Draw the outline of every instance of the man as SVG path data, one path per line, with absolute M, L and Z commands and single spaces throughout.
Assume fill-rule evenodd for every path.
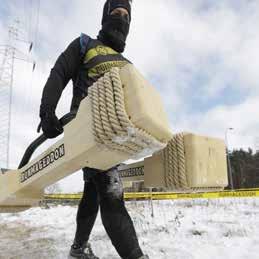
M 56 62 L 51 72 L 43 91 L 42 99 L 40 109 L 41 126 L 46 137 L 50 138 L 54 138 L 63 132 L 63 128 L 55 114 L 56 107 L 63 90 L 71 78 L 73 82 L 73 97 L 71 107 L 71 111 L 77 111 L 79 107 L 81 100 L 87 96 L 87 89 L 90 86 L 113 67 L 122 67 L 130 62 L 121 55 L 125 48 L 127 35 L 128 36 L 131 18 L 131 1 L 127 0 L 107 0 L 104 6 L 102 22 L 102 28 L 97 38 L 92 40 L 89 36 L 82 34 L 80 38 L 75 39 L 61 55 Z M 77 228 L 73 245 L 71 246 L 70 255 L 79 258 L 96 258 L 93 253 L 88 243 L 89 237 L 95 221 L 99 207 L 100 206 L 102 221 L 106 231 L 119 255 L 125 259 L 143 259 L 148 257 L 144 256 L 139 245 L 135 230 L 131 219 L 125 207 L 123 196 L 123 188 L 116 167 L 104 172 L 99 170 L 88 168 L 83 168 L 85 184 L 83 196 L 78 208 L 77 219 Z

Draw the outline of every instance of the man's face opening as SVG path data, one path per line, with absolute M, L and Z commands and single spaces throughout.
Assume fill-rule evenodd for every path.
M 124 18 L 126 20 L 127 20 L 128 23 L 130 23 L 130 17 L 128 11 L 124 8 L 119 7 L 119 8 L 114 9 L 110 14 L 112 16 L 120 16 Z
M 101 41 L 115 50 L 120 53 L 124 51 L 126 45 L 126 41 L 129 31 L 131 19 L 130 10 L 130 6 L 121 4 L 123 0 L 116 2 L 112 2 L 107 0 L 107 1 L 104 7 L 102 22 L 102 28 L 98 37 Z

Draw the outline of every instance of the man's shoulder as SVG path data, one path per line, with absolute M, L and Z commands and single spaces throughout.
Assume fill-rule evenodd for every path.
M 107 48 L 112 49 L 112 48 L 101 41 L 100 39 L 96 38 L 92 38 L 88 35 L 84 33 L 81 33 L 80 37 L 81 53 L 84 54 L 89 50 L 93 48 L 100 48 L 101 46 Z M 125 59 L 130 63 L 133 63 L 127 59 L 124 55 L 123 53 L 119 53 L 114 50 L 112 51 L 116 52 L 119 55 L 123 57 Z M 101 51 L 100 49 L 99 51 Z
M 80 45 L 82 47 L 83 45 L 87 45 L 88 43 L 89 42 L 93 40 L 95 40 L 90 37 L 90 36 L 84 33 L 81 33 L 78 37 L 71 41 L 70 45 Z
M 79 38 L 80 44 L 82 48 L 89 48 L 89 46 L 92 47 L 92 45 L 103 45 L 103 43 L 99 40 L 97 38 L 93 38 L 87 34 L 83 33 L 82 32 Z

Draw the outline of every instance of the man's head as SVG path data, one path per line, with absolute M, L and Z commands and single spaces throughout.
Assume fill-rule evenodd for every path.
M 119 52 L 123 52 L 125 48 L 126 43 L 126 39 L 128 35 L 131 19 L 131 0 L 107 0 L 104 6 L 102 22 L 102 29 L 99 33 L 98 38 L 106 44 L 114 49 Z

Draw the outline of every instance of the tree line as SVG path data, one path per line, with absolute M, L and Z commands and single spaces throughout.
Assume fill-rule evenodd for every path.
M 234 150 L 228 153 L 230 163 L 234 189 L 251 188 L 258 188 L 259 186 L 259 151 L 255 153 L 253 151 L 250 147 L 247 152 L 246 151 L 242 149 L 238 150 Z M 228 174 L 230 177 L 230 166 L 228 166 Z

